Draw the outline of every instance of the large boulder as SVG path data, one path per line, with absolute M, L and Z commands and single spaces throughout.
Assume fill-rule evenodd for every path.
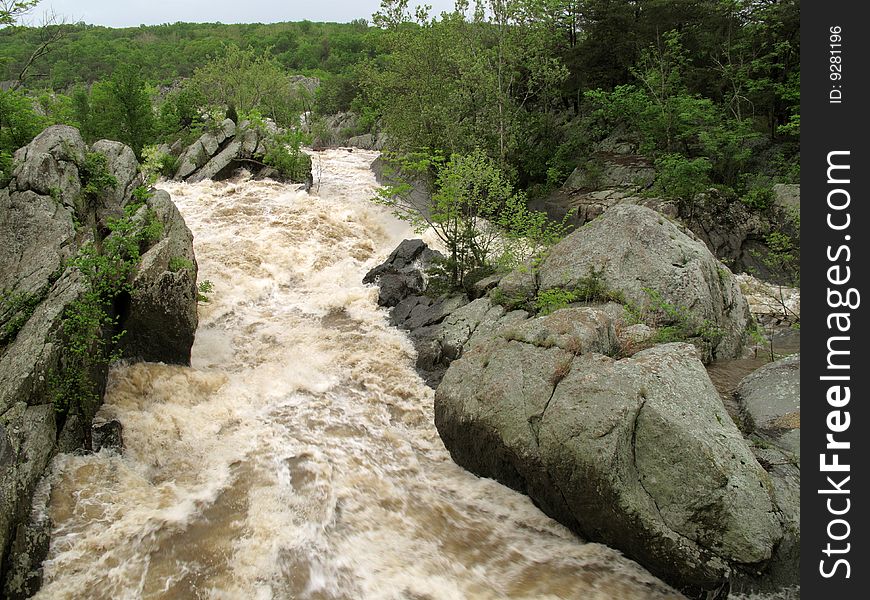
M 530 495 L 542 509 L 588 539 L 612 545 L 695 598 L 724 592 L 735 572 L 755 574 L 766 566 L 783 535 L 774 486 L 731 421 L 694 348 L 687 344 L 660 345 L 618 361 L 601 354 L 614 346 L 612 311 L 585 307 L 582 314 L 571 308 L 500 330 L 471 346 L 448 370 L 435 395 L 436 427 L 455 461 L 478 475 L 493 478 Z
M 708 358 L 731 358 L 741 353 L 750 321 L 749 308 L 731 271 L 716 259 L 705 245 L 683 227 L 649 208 L 633 205 L 620 205 L 614 207 L 592 222 L 568 236 L 551 249 L 537 271 L 537 292 L 557 288 L 569 290 L 587 288 L 592 278 L 633 305 L 641 312 L 654 311 L 659 326 L 677 326 L 684 330 L 693 329 L 708 347 Z
M 764 366 L 744 378 L 738 386 L 735 395 L 743 420 L 744 428 L 757 459 L 768 471 L 773 483 L 784 528 L 784 535 L 773 556 L 763 578 L 740 578 L 734 590 L 750 594 L 773 592 L 784 587 L 795 586 L 800 578 L 800 355 L 796 354 Z
M 740 408 L 747 433 L 754 433 L 764 438 L 782 449 L 794 454 L 798 461 L 800 456 L 800 354 L 796 354 L 763 366 L 749 375 L 741 381 L 735 393 Z
M 44 528 L 28 525 L 33 490 L 56 451 L 71 451 L 88 446 L 93 418 L 101 402 L 116 337 L 124 329 L 122 348 L 128 358 L 188 364 L 196 324 L 196 269 L 190 233 L 168 196 L 157 194 L 131 219 L 130 226 L 151 235 L 134 238 L 143 260 L 131 265 L 132 296 L 122 291 L 108 301 L 106 315 L 86 330 L 77 329 L 75 317 L 92 288 L 89 279 L 69 262 L 87 249 L 98 254 L 111 246 L 108 234 L 133 203 L 139 205 L 142 194 L 132 195 L 142 182 L 132 150 L 118 142 L 101 141 L 87 148 L 77 130 L 63 125 L 49 128 L 16 153 L 12 181 L 0 191 L 0 309 L 0 583 L 4 597 L 28 597 L 39 580 L 34 571 L 42 560 L 33 553 L 44 546 Z M 106 169 L 117 183 L 101 193 L 86 190 L 86 181 L 99 161 L 88 160 L 91 152 L 106 156 Z M 182 257 L 191 268 L 184 274 L 170 268 L 171 257 Z
M 422 293 L 426 290 L 425 271 L 440 254 L 432 250 L 420 239 L 404 240 L 389 256 L 385 262 L 375 267 L 366 274 L 363 280 L 365 284 L 377 284 L 379 288 L 378 304 L 382 306 L 393 307 L 409 296 Z
M 190 355 L 198 322 L 197 311 L 197 265 L 193 250 L 193 236 L 177 208 L 166 191 L 157 191 L 139 211 L 149 211 L 162 223 L 163 235 L 142 257 L 133 281 L 129 307 L 125 307 L 126 313 L 125 325 L 126 333 L 121 342 L 121 348 L 125 357 L 132 360 L 190 365 Z

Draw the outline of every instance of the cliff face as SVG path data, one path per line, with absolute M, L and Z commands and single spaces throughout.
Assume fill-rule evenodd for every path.
M 38 548 L 48 538 L 28 524 L 32 498 L 39 480 L 56 452 L 91 447 L 91 422 L 104 394 L 109 363 L 116 357 L 188 364 L 196 326 L 196 267 L 191 234 L 168 195 L 148 189 L 143 183 L 133 151 L 119 142 L 101 141 L 88 148 L 77 130 L 63 125 L 49 128 L 16 153 L 13 178 L 0 192 L 0 448 L 0 549 L 4 597 L 23 597 L 38 578 Z

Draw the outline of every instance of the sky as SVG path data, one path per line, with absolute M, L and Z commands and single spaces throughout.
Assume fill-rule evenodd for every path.
M 346 22 L 360 18 L 371 20 L 371 16 L 380 7 L 380 0 L 42 0 L 33 13 L 30 20 L 38 20 L 45 11 L 51 9 L 60 17 L 65 17 L 68 22 L 83 22 L 114 27 L 124 27 L 179 22 L 205 22 L 244 23 L 312 20 L 317 21 Z M 453 8 L 453 0 L 426 0 L 420 3 L 430 4 L 436 14 Z M 411 5 L 419 3 L 412 0 Z

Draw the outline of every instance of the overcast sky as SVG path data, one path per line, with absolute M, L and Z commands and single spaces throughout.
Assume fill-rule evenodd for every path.
M 240 23 L 295 21 L 305 20 L 318 21 L 347 22 L 359 18 L 371 19 L 371 15 L 379 8 L 380 0 L 42 0 L 30 19 L 38 19 L 46 9 L 54 9 L 58 16 L 65 17 L 70 22 L 83 21 L 87 23 L 117 27 L 137 26 L 141 24 L 157 24 L 179 22 L 207 22 Z M 434 14 L 453 9 L 453 0 L 427 0 L 421 3 L 432 5 Z

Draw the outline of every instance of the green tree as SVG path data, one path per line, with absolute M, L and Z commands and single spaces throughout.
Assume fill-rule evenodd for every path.
M 207 105 L 224 110 L 232 104 L 241 115 L 255 110 L 282 126 L 291 126 L 296 124 L 303 105 L 302 91 L 291 83 L 288 75 L 275 59 L 266 53 L 249 49 L 245 50 L 233 45 L 225 45 L 220 53 L 213 55 L 209 61 L 197 69 L 187 85 L 201 97 Z
M 123 142 L 132 148 L 140 159 L 143 147 L 151 141 L 154 131 L 154 115 L 146 85 L 138 68 L 131 65 L 125 65 L 118 68 L 109 80 L 97 83 L 92 88 L 87 109 L 81 105 L 81 98 L 76 100 L 77 113 L 88 115 L 84 127 L 90 139 L 99 138 L 108 138 Z
M 565 226 L 549 222 L 545 214 L 528 210 L 525 194 L 515 190 L 496 162 L 479 148 L 466 155 L 455 154 L 448 159 L 438 154 L 416 154 L 401 162 L 405 176 L 436 170 L 431 206 L 421 207 L 410 197 L 411 187 L 407 182 L 381 188 L 375 201 L 394 209 L 397 216 L 414 224 L 419 232 L 431 228 L 448 249 L 448 255 L 445 267 L 451 287 L 462 287 L 471 271 L 499 266 L 509 268 L 517 266 L 564 235 Z

